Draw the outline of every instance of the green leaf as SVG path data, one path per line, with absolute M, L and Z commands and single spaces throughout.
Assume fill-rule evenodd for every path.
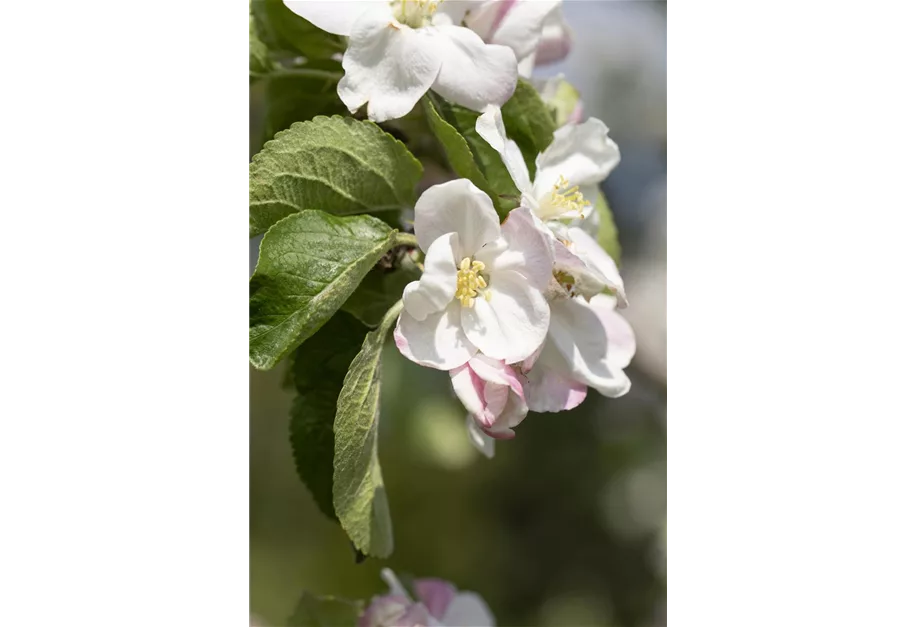
M 393 549 L 392 525 L 379 462 L 377 437 L 380 406 L 380 389 L 382 349 L 391 327 L 404 306 L 400 300 L 385 315 L 378 328 L 367 335 L 359 354 L 353 361 L 345 378 L 338 401 L 334 427 L 335 446 L 334 459 L 333 494 L 334 508 L 340 522 L 358 550 L 364 554 L 383 558 L 389 556 Z
M 425 97 L 422 102 L 424 111 L 431 130 L 442 146 L 448 163 L 459 177 L 468 179 L 477 187 L 489 194 L 496 205 L 501 199 L 494 193 L 477 164 L 466 140 L 458 131 L 441 117 L 430 97 Z
M 524 79 L 519 79 L 514 95 L 502 106 L 501 111 L 508 137 L 517 143 L 529 169 L 530 176 L 534 178 L 535 172 L 535 160 L 538 154 L 546 149 L 553 140 L 553 133 L 556 129 L 555 120 L 551 110 L 543 100 L 535 88 Z
M 336 86 L 343 73 L 338 73 L 304 68 L 286 70 L 273 74 L 268 78 L 265 95 L 265 136 L 267 140 L 299 121 L 306 121 L 320 115 L 347 114 L 347 110 L 337 95 Z
M 388 309 L 401 298 L 406 285 L 412 281 L 419 280 L 421 273 L 418 268 L 413 267 L 387 271 L 375 267 L 364 279 L 358 288 L 344 304 L 341 308 L 359 320 L 367 326 L 373 327 L 377 326 Z
M 620 264 L 621 247 L 618 238 L 618 232 L 613 217 L 613 215 L 603 192 L 599 191 L 598 199 L 595 206 L 599 219 L 599 228 L 596 240 L 609 255 L 614 259 L 616 263 Z
M 304 55 L 309 58 L 330 58 L 333 54 L 345 51 L 346 47 L 341 38 L 321 30 L 289 9 L 282 0 L 252 0 L 252 9 L 260 37 L 271 50 L 283 53 Z M 298 0 L 304 2 L 310 0 Z
M 250 80 L 256 79 L 270 72 L 273 66 L 267 47 L 260 38 L 257 29 L 255 17 L 250 12 Z
M 250 282 L 250 361 L 258 369 L 269 369 L 314 333 L 333 315 L 356 288 L 369 270 L 394 243 L 396 231 L 372 216 L 337 217 L 318 211 L 304 211 L 281 220 L 268 231 L 261 244 L 258 263 Z
M 422 174 L 422 167 L 402 143 L 383 131 L 375 123 L 349 118 L 320 116 L 309 122 L 297 122 L 289 129 L 280 133 L 254 157 L 250 166 L 250 236 L 257 235 L 287 215 L 308 209 L 316 209 L 337 215 L 348 215 L 400 209 L 413 207 L 416 187 Z
M 474 183 L 490 196 L 501 219 L 506 217 L 509 211 L 518 206 L 519 191 L 515 185 L 499 154 L 475 131 L 475 123 L 480 114 L 445 100 L 431 92 L 428 96 L 433 106 L 432 112 L 437 114 L 442 124 L 439 124 L 442 134 L 448 138 L 449 146 L 437 133 L 437 137 L 443 145 L 451 166 L 458 172 L 457 167 L 461 166 L 466 174 L 459 174 L 475 182 L 469 175 L 474 175 L 473 171 L 454 140 L 456 134 L 464 139 L 472 155 L 474 163 L 486 182 L 486 188 Z M 447 133 L 443 124 L 453 129 L 454 134 Z M 454 154 L 449 156 L 450 147 Z
M 366 327 L 349 314 L 339 311 L 325 325 L 294 352 L 291 372 L 294 386 L 298 394 L 292 405 L 289 435 L 298 474 L 311 493 L 320 510 L 331 519 L 337 521 L 333 506 L 332 489 L 334 442 L 333 428 L 339 392 L 350 364 L 360 350 L 366 334 Z
M 306 592 L 301 597 L 294 612 L 287 622 L 287 627 L 351 627 L 356 624 L 363 610 L 363 603 L 349 600 L 326 596 L 319 597 Z

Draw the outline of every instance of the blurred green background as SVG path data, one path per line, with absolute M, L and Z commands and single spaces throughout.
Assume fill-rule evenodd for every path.
M 564 12 L 576 35 L 573 52 L 563 63 L 537 70 L 536 77 L 563 73 L 582 93 L 586 114 L 602 118 L 621 148 L 623 159 L 604 186 L 619 227 L 623 253 L 621 269 L 631 306 L 623 312 L 638 333 L 637 357 L 627 371 L 634 385 L 626 397 L 610 400 L 592 391 L 580 409 L 556 414 L 529 414 L 512 442 L 498 442 L 495 459 L 488 460 L 473 449 L 466 436 L 463 409 L 452 393 L 447 374 L 409 363 L 389 344 L 385 355 L 379 451 L 394 525 L 395 551 L 390 560 L 369 559 L 357 565 L 344 532 L 320 513 L 296 475 L 287 435 L 292 393 L 281 388 L 283 369 L 250 373 L 250 553 L 251 613 L 263 625 L 283 625 L 303 591 L 362 599 L 385 591 L 378 573 L 383 566 L 418 576 L 444 578 L 484 596 L 500 625 L 665 626 L 666 414 L 665 302 L 665 2 L 565 2 Z M 262 133 L 260 91 L 252 89 L 250 133 L 256 150 Z M 258 238 L 252 240 L 252 271 L 257 257 Z

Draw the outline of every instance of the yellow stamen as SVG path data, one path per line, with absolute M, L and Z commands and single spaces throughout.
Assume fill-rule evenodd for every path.
M 490 291 L 483 292 L 487 286 L 486 280 L 479 273 L 485 269 L 485 263 L 476 260 L 472 262 L 469 257 L 465 257 L 460 263 L 457 276 L 457 280 L 455 296 L 461 303 L 463 307 L 472 307 L 474 298 L 483 293 L 486 300 L 490 301 Z
M 584 219 L 584 210 L 589 204 L 579 190 L 579 186 L 570 187 L 570 183 L 562 174 L 555 184 L 548 203 L 543 203 L 541 218 L 546 219 L 554 218 L 570 212 L 574 212 L 578 214 L 581 219 Z

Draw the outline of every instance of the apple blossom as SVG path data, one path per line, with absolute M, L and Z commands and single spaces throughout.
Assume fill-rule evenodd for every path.
M 562 284 L 573 290 L 571 294 L 589 297 L 608 288 L 620 298 L 622 306 L 626 306 L 623 284 L 614 262 L 592 237 L 598 230 L 598 217 L 594 205 L 600 194 L 598 185 L 620 161 L 620 153 L 615 143 L 607 136 L 608 128 L 599 120 L 592 118 L 581 124 L 567 124 L 555 131 L 552 143 L 536 157 L 536 173 L 534 181 L 530 179 L 524 159 L 516 143 L 507 137 L 500 110 L 492 105 L 476 121 L 476 130 L 500 155 L 521 196 L 521 206 L 530 209 L 544 224 L 541 229 L 552 244 L 555 260 L 554 270 Z
M 426 253 L 422 278 L 407 285 L 403 292 L 404 309 L 398 319 L 394 332 L 397 347 L 406 357 L 419 364 L 443 370 L 452 370 L 465 364 L 479 351 L 488 357 L 510 364 L 521 361 L 533 353 L 544 340 L 549 326 L 549 308 L 543 293 L 552 279 L 552 254 L 530 211 L 525 208 L 513 209 L 501 226 L 490 198 L 465 178 L 430 187 L 420 196 L 415 207 L 415 233 L 419 248 Z
M 494 627 L 495 621 L 489 607 L 478 594 L 471 592 L 458 592 L 453 585 L 440 579 L 428 578 L 414 580 L 413 587 L 418 601 L 413 599 L 392 571 L 386 568 L 382 570 L 382 578 L 390 586 L 389 594 L 375 597 L 359 618 L 358 627 Z
M 368 102 L 367 114 L 371 120 L 379 122 L 405 116 L 429 89 L 458 104 L 479 111 L 489 104 L 503 105 L 514 92 L 518 74 L 515 55 L 509 47 L 484 43 L 478 34 L 451 17 L 456 11 L 445 10 L 452 0 L 283 0 L 288 8 L 326 32 L 350 37 L 342 62 L 345 74 L 337 86 L 338 95 L 352 113 Z
M 510 439 L 516 436 L 513 430 L 525 417 L 528 409 L 523 392 L 523 382 L 519 373 L 502 361 L 489 358 L 479 353 L 460 367 L 449 370 L 454 391 L 482 432 L 493 438 L 500 439 Z
M 548 337 L 537 358 L 527 362 L 528 370 L 523 378 L 525 397 L 532 411 L 555 412 L 570 409 L 578 405 L 585 397 L 587 386 L 595 389 L 605 396 L 615 398 L 626 394 L 630 388 L 630 381 L 623 369 L 629 364 L 636 351 L 635 336 L 629 324 L 616 310 L 617 303 L 614 297 L 598 293 L 588 301 L 580 295 L 572 298 L 562 295 L 551 300 L 551 321 Z

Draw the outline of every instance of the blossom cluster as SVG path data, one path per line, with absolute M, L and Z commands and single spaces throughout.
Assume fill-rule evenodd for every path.
M 327 32 L 349 37 L 337 94 L 353 113 L 366 104 L 369 119 L 380 122 L 408 115 L 428 90 L 479 113 L 475 130 L 500 156 L 520 194 L 519 203 L 501 222 L 490 196 L 466 179 L 452 180 L 426 189 L 414 209 L 414 233 L 424 257 L 422 276 L 403 289 L 404 308 L 394 330 L 395 343 L 404 356 L 420 365 L 448 372 L 456 394 L 467 409 L 472 440 L 487 454 L 492 455 L 494 439 L 509 439 L 530 410 L 538 412 L 566 411 L 582 403 L 589 387 L 612 399 L 627 393 L 631 384 L 624 371 L 635 353 L 635 334 L 617 310 L 628 305 L 617 265 L 595 239 L 599 226 L 599 184 L 620 161 L 618 146 L 608 137 L 608 129 L 600 120 L 575 118 L 554 132 L 552 143 L 536 157 L 533 179 L 518 145 L 507 136 L 500 108 L 512 96 L 519 76 L 530 76 L 534 64 L 559 60 L 570 50 L 570 30 L 560 14 L 560 0 L 372 0 L 356 1 L 284 0 L 292 10 Z

